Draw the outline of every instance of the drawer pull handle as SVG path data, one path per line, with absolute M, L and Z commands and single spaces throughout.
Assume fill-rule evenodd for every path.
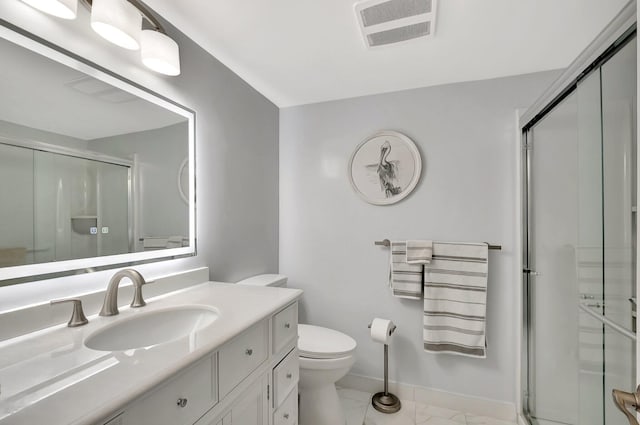
M 290 323 L 285 323 L 284 326 L 287 330 L 288 329 L 290 328 Z
M 288 419 L 289 418 L 289 414 L 287 413 L 286 413 L 283 415 L 284 419 Z
M 292 377 L 292 373 L 287 373 L 286 376 L 287 379 L 291 379 Z
M 187 399 L 185 398 L 179 398 L 177 401 L 177 405 L 182 408 L 186 407 L 187 403 Z
M 249 348 L 247 350 L 246 348 L 245 354 L 249 356 L 251 356 L 253 353 L 253 349 Z

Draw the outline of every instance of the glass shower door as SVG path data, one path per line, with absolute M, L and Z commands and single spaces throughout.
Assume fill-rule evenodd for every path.
M 624 425 L 627 419 L 615 408 L 610 395 L 613 388 L 632 392 L 635 386 L 635 356 L 636 124 L 636 42 L 634 38 L 609 59 L 579 81 L 573 91 L 526 132 L 528 185 L 526 298 L 527 306 L 527 382 L 525 406 L 533 422 L 539 424 Z
M 528 136 L 530 169 L 531 176 L 529 190 L 532 201 L 530 207 L 530 234 L 531 268 L 537 272 L 529 276 L 531 282 L 528 293 L 529 304 L 529 325 L 528 406 L 530 415 L 540 423 L 578 424 L 579 369 L 578 364 L 578 309 L 574 308 L 578 297 L 578 288 L 576 276 L 576 249 L 578 237 L 578 226 L 576 220 L 578 213 L 578 97 L 574 92 L 562 102 L 531 130 Z
M 635 38 L 601 67 L 601 86 L 603 157 L 603 186 L 604 260 L 604 295 L 602 313 L 606 319 L 635 335 L 635 285 L 636 195 L 636 42 Z M 632 392 L 635 388 L 636 341 L 606 325 L 603 330 L 604 338 L 604 393 L 609 396 L 614 388 Z M 608 399 L 604 407 L 606 424 L 624 424 L 626 420 Z

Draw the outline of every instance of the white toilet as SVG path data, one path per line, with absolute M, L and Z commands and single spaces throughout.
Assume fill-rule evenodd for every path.
M 300 395 L 300 425 L 344 425 L 346 421 L 335 387 L 335 382 L 345 376 L 352 366 L 355 360 L 353 354 L 357 345 L 354 339 L 338 331 L 313 325 L 298 324 L 298 344 L 300 371 L 299 391 Z M 287 276 L 275 274 L 265 274 L 252 277 L 239 282 L 237 284 L 260 286 L 272 286 L 285 287 L 287 282 Z

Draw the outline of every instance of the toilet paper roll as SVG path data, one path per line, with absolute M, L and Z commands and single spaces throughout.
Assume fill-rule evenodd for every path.
M 375 318 L 371 325 L 371 337 L 373 341 L 385 344 L 389 344 L 391 337 L 391 333 L 394 325 L 390 320 L 378 318 Z

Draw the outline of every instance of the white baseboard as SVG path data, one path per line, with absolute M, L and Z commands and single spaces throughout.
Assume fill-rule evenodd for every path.
M 527 425 L 517 417 L 515 404 L 506 402 L 465 395 L 429 388 L 394 382 L 389 382 L 389 391 L 397 396 L 402 400 L 419 402 L 480 416 L 486 416 L 507 421 L 517 421 L 522 425 Z M 349 374 L 337 382 L 337 386 L 362 391 L 373 393 L 381 391 L 384 383 L 381 379 L 358 375 Z

